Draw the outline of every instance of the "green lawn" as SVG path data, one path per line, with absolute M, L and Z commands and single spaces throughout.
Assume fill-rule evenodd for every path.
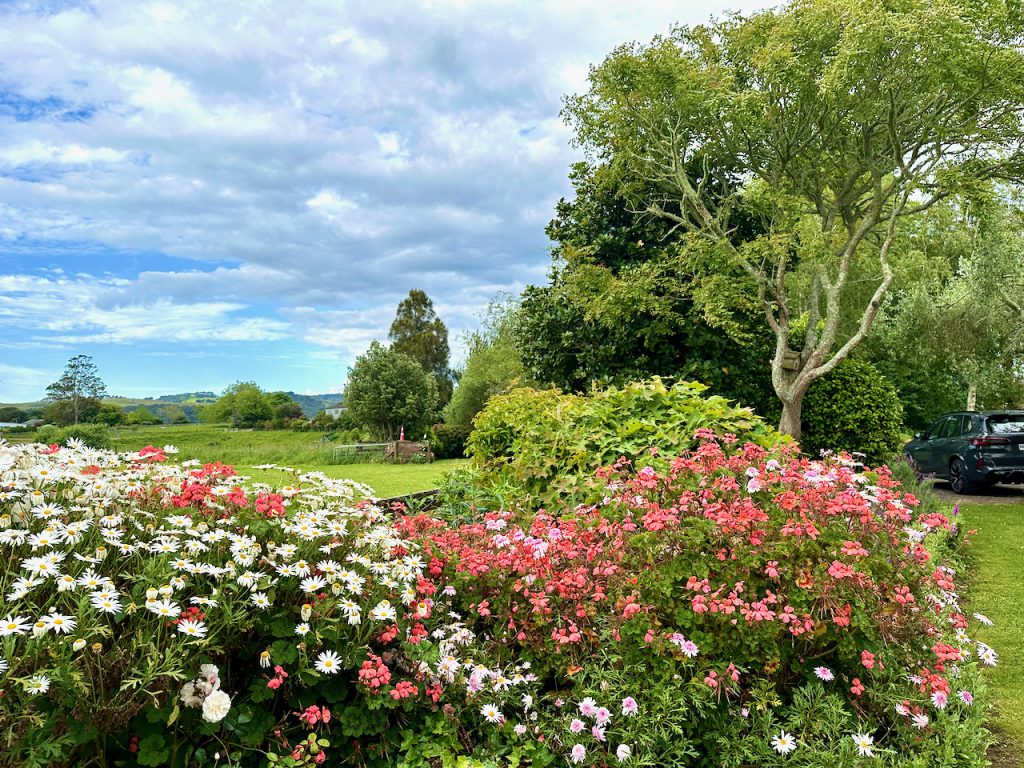
M 987 675 L 995 705 L 993 724 L 1004 744 L 1001 751 L 1008 759 L 998 761 L 998 765 L 1021 766 L 1020 755 L 1024 754 L 1024 612 L 1020 609 L 1024 601 L 1024 582 L 1020 566 L 1024 558 L 1024 504 L 965 504 L 961 505 L 962 522 L 977 531 L 971 548 L 974 558 L 968 601 L 969 609 L 986 615 L 996 624 L 985 629 L 979 636 L 1000 654 L 998 666 Z
M 444 474 L 468 463 L 464 460 L 442 460 L 427 464 L 356 464 L 313 466 L 302 466 L 305 471 L 321 471 L 330 477 L 351 479 L 368 485 L 374 489 L 378 497 L 387 497 L 436 488 Z M 261 470 L 243 471 L 239 471 L 256 479 L 283 484 L 287 482 L 289 476 L 283 472 L 271 470 Z
M 212 425 L 168 425 L 160 426 L 112 428 L 113 448 L 120 451 L 135 451 L 147 445 L 163 446 L 170 444 L 179 448 L 176 460 L 197 459 L 206 462 L 218 460 L 236 467 L 240 473 L 257 479 L 285 483 L 289 479 L 285 473 L 250 470 L 252 466 L 272 463 L 305 471 L 318 470 L 332 477 L 350 478 L 369 485 L 381 498 L 435 488 L 444 474 L 466 463 L 462 460 L 437 461 L 430 464 L 336 463 L 333 445 L 321 432 L 263 431 L 239 431 Z M 33 435 L 11 435 L 12 441 L 32 441 Z

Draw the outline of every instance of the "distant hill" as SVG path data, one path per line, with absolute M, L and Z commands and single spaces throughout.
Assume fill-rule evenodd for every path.
M 166 421 L 171 421 L 180 409 L 190 421 L 197 421 L 198 406 L 214 402 L 218 396 L 215 392 L 197 391 L 146 398 L 131 398 L 116 396 L 104 398 L 104 402 L 118 405 L 128 413 L 141 407 L 145 407 Z M 311 418 L 321 411 L 339 402 L 341 395 L 328 393 L 324 394 L 304 395 L 290 391 L 286 393 L 297 402 L 307 418 Z M 0 406 L 11 405 L 24 410 L 43 407 L 47 404 L 42 401 L 28 403 L 0 403 Z

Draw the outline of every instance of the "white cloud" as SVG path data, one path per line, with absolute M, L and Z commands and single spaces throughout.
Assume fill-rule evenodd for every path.
M 122 279 L 58 274 L 53 276 L 0 275 L 0 323 L 33 329 L 31 339 L 46 345 L 96 343 L 127 344 L 142 342 L 201 342 L 270 341 L 286 338 L 289 325 L 277 319 L 239 315 L 246 305 L 221 301 L 175 302 L 165 297 L 143 302 L 133 300 L 132 282 Z
M 585 87 L 587 69 L 620 43 L 666 32 L 675 21 L 698 22 L 729 7 L 747 9 L 771 5 L 765 0 L 605 3 L 570 0 L 412 1 L 395 6 L 315 0 L 305 3 L 93 0 L 87 7 L 62 7 L 43 14 L 29 4 L 0 4 L 0 245 L 2 270 L 35 281 L 14 300 L 0 290 L 0 344 L 28 338 L 40 343 L 93 341 L 124 345 L 165 338 L 220 344 L 246 340 L 305 339 L 341 355 L 358 354 L 372 338 L 383 338 L 396 303 L 414 286 L 428 290 L 454 334 L 466 329 L 492 293 L 543 280 L 549 260 L 544 227 L 558 198 L 568 193 L 567 166 L 578 157 L 558 116 L 562 95 Z M 83 276 L 56 276 L 41 269 L 71 263 Z M 174 266 L 139 259 L 138 253 L 168 255 Z

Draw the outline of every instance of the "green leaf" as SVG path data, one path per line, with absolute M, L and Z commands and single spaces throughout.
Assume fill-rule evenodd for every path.
M 145 766 L 159 766 L 166 763 L 170 755 L 170 750 L 163 735 L 159 734 L 152 734 L 139 741 L 139 750 L 137 758 L 139 764 Z

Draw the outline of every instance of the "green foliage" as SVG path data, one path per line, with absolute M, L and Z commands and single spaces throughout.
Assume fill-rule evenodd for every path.
M 0 409 L 0 422 L 5 422 L 22 423 L 28 420 L 29 416 L 27 412 L 14 406 L 2 406 Z
M 92 421 L 100 411 L 102 404 L 99 399 L 81 397 L 76 400 L 59 400 L 48 403 L 43 409 L 42 418 L 49 423 L 62 426 Z
M 877 464 L 885 461 L 895 454 L 902 444 L 903 411 L 895 387 L 869 363 L 851 359 L 843 362 L 833 371 L 812 384 L 805 397 L 802 414 L 803 420 L 801 442 L 802 448 L 811 455 L 817 455 L 820 450 L 841 450 L 864 453 L 867 464 Z
M 133 410 L 126 415 L 124 419 L 124 424 L 135 425 L 155 425 L 163 423 L 162 419 L 147 408 L 143 406 Z
M 465 446 L 471 432 L 470 428 L 455 424 L 447 424 L 441 423 L 433 426 L 430 433 L 430 440 L 431 448 L 436 459 L 452 459 L 463 458 L 465 454 Z
M 625 383 L 654 375 L 702 381 L 718 394 L 737 400 L 772 419 L 778 413 L 778 401 L 773 397 L 769 364 L 772 342 L 759 313 L 737 313 L 732 322 L 733 336 L 742 337 L 742 344 L 716 326 L 693 300 L 697 284 L 679 263 L 680 234 L 672 222 L 637 211 L 628 198 L 644 181 L 609 173 L 609 167 L 575 164 L 570 175 L 575 194 L 572 200 L 560 200 L 556 217 L 547 227 L 549 237 L 557 243 L 550 286 L 528 286 L 514 318 L 513 335 L 526 369 L 534 380 L 570 391 L 588 391 L 591 387 Z M 748 237 L 756 228 L 753 223 L 745 221 L 736 224 L 737 237 Z
M 252 382 L 237 382 L 226 390 L 216 402 L 202 409 L 201 420 L 208 423 L 230 423 L 237 428 L 259 428 L 274 417 L 274 408 L 282 404 L 279 394 L 269 395 Z
M 508 302 L 491 304 L 484 319 L 481 329 L 470 334 L 467 340 L 467 357 L 465 365 L 459 374 L 457 387 L 443 412 L 445 422 L 469 428 L 473 419 L 491 396 L 507 391 L 511 386 L 527 384 L 518 346 L 513 330 L 517 308 Z
M 91 357 L 86 355 L 77 355 L 69 360 L 61 377 L 46 388 L 46 398 L 52 405 L 47 410 L 47 420 L 62 425 L 86 420 L 86 409 L 92 410 L 93 415 L 99 408 L 101 399 L 106 393 L 106 388 Z
M 739 338 L 742 317 L 755 306 L 778 341 L 772 352 L 775 391 L 784 405 L 782 423 L 787 431 L 799 432 L 799 400 L 827 361 L 839 362 L 864 340 L 894 279 L 893 248 L 902 225 L 947 195 L 974 193 L 994 176 L 1020 178 L 1023 164 L 1018 117 L 1024 105 L 1023 18 L 1000 3 L 947 0 L 871 3 L 854 0 L 807 0 L 745 17 L 731 16 L 704 26 L 678 27 L 648 43 L 621 45 L 590 72 L 588 92 L 568 99 L 564 112 L 595 173 L 611 177 L 631 208 L 661 218 L 680 233 L 670 264 L 693 282 L 688 294 L 709 323 Z M 811 317 L 801 350 L 792 346 L 788 323 L 806 311 Z M 743 234 L 738 226 L 743 220 L 760 222 L 756 229 Z
M 80 424 L 61 427 L 50 425 L 43 426 L 36 430 L 36 440 L 40 443 L 65 445 L 69 439 L 80 440 L 89 447 L 105 449 L 112 447 L 112 441 L 109 428 L 105 425 L 99 424 Z
M 679 382 L 669 387 L 658 378 L 597 391 L 588 396 L 564 394 L 558 391 L 521 388 L 493 398 L 477 418 L 466 449 L 486 484 L 504 483 L 521 489 L 543 501 L 562 495 L 586 497 L 594 487 L 594 474 L 598 468 L 616 463 L 621 457 L 657 467 L 696 445 L 693 433 L 702 428 L 733 434 L 765 446 L 777 444 L 782 438 L 749 409 L 738 407 L 719 396 L 702 396 L 707 388 L 699 383 Z
M 424 291 L 413 288 L 399 306 L 389 332 L 392 350 L 406 355 L 415 360 L 423 370 L 432 376 L 438 392 L 438 402 L 441 407 L 448 403 L 452 395 L 452 380 L 449 365 L 449 345 L 447 328 L 436 314 L 431 300 Z
M 367 352 L 358 358 L 350 371 L 344 397 L 348 414 L 356 423 L 366 426 L 377 440 L 395 440 L 403 428 L 408 436 L 421 435 L 434 420 L 438 401 L 437 387 L 433 376 L 425 372 L 418 362 L 407 355 L 373 342 Z
M 105 403 L 100 406 L 99 410 L 92 420 L 95 423 L 103 424 L 109 426 L 116 426 L 125 423 L 126 415 L 122 408 L 115 404 L 109 403 Z

